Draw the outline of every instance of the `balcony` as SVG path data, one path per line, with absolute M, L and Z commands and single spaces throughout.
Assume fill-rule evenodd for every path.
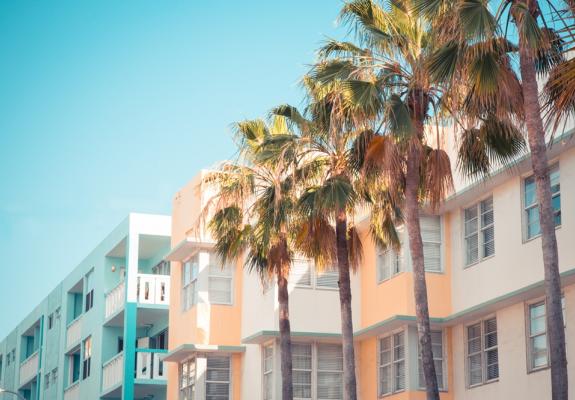
M 111 390 L 118 386 L 122 384 L 123 378 L 124 355 L 122 351 L 114 357 L 103 365 L 102 378 L 102 392 L 106 393 Z
M 80 397 L 79 382 L 76 382 L 71 385 L 65 389 L 64 394 L 64 400 L 79 400 Z
M 80 343 L 81 339 L 82 324 L 81 323 L 81 317 L 79 317 L 74 320 L 67 326 L 66 337 L 66 349 L 68 350 L 74 346 Z
M 145 274 L 138 274 L 137 279 L 137 299 L 139 304 L 146 305 L 169 305 L 170 281 L 170 276 L 165 275 Z
M 19 380 L 19 385 L 22 386 L 33 380 L 37 376 L 38 372 L 39 362 L 39 352 L 37 351 L 31 355 L 25 360 L 21 363 L 20 367 Z
M 118 312 L 123 309 L 125 301 L 125 282 L 122 281 L 121 283 L 116 286 L 116 287 L 106 294 L 105 301 L 105 318 L 107 319 L 111 317 Z
M 168 354 L 166 350 L 154 349 L 137 349 L 136 356 L 136 380 L 157 380 L 164 381 L 167 379 L 165 367 L 163 361 L 164 357 Z

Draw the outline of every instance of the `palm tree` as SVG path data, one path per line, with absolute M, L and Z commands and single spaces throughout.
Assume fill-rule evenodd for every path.
M 203 211 L 204 219 L 208 220 L 208 227 L 216 243 L 215 248 L 223 261 L 236 259 L 245 254 L 245 264 L 250 270 L 258 273 L 264 282 L 275 276 L 278 288 L 279 320 L 282 387 L 282 399 L 292 400 L 293 396 L 291 338 L 289 311 L 288 279 L 292 254 L 289 238 L 289 233 L 292 228 L 295 199 L 293 179 L 290 173 L 291 166 L 289 149 L 268 143 L 275 137 L 284 134 L 281 118 L 277 117 L 273 126 L 269 127 L 261 120 L 250 120 L 237 123 L 235 126 L 239 141 L 240 158 L 238 162 L 223 164 L 217 171 L 209 173 L 204 179 L 204 183 L 215 189 L 216 193 L 208 202 Z M 275 155 L 272 163 L 268 155 L 271 151 Z
M 287 117 L 294 129 L 300 134 L 293 137 L 297 147 L 300 168 L 299 185 L 302 192 L 297 205 L 303 222 L 295 232 L 295 241 L 297 249 L 306 256 L 314 260 L 316 267 L 320 268 L 337 264 L 342 331 L 343 367 L 343 399 L 348 400 L 357 400 L 357 386 L 355 366 L 355 354 L 353 338 L 352 300 L 350 272 L 358 267 L 362 256 L 362 248 L 354 217 L 360 209 L 371 209 L 370 228 L 372 239 L 381 246 L 398 247 L 399 241 L 394 224 L 402 216 L 386 190 L 373 191 L 373 181 L 369 185 L 361 178 L 360 171 L 367 143 L 373 134 L 368 130 L 362 130 L 353 120 L 361 110 L 349 107 L 350 103 L 344 98 L 345 91 L 336 84 L 321 84 L 308 76 L 303 79 L 310 100 L 304 117 L 295 107 L 286 105 L 273 109 L 272 114 Z
M 473 40 L 486 37 L 504 41 L 506 36 L 519 38 L 515 50 L 518 54 L 521 81 L 520 90 L 522 106 L 538 200 L 547 312 L 547 323 L 553 400 L 566 400 L 568 395 L 568 379 L 563 316 L 561 302 L 561 287 L 553 205 L 551 199 L 551 189 L 546 144 L 546 135 L 539 97 L 537 78 L 550 74 L 551 78 L 547 85 L 549 115 L 555 118 L 555 129 L 573 104 L 568 94 L 573 92 L 573 62 L 564 60 L 562 49 L 564 41 L 568 36 L 573 43 L 573 2 L 567 1 L 563 3 L 553 0 L 513 0 L 496 2 L 497 11 L 494 16 L 489 10 L 487 2 L 463 0 L 418 0 L 418 10 L 441 22 L 447 35 L 441 38 L 452 42 L 442 50 L 436 61 L 439 69 L 443 70 L 446 80 L 453 79 L 462 67 L 452 56 L 465 48 Z M 490 68 L 491 77 L 501 72 L 496 68 Z M 513 33 L 509 26 L 516 28 Z
M 403 200 L 403 210 L 412 260 L 417 323 L 424 379 L 428 399 L 440 399 L 433 357 L 423 247 L 420 225 L 420 208 L 429 202 L 434 209 L 452 188 L 451 164 L 447 153 L 440 148 L 439 136 L 443 131 L 437 123 L 434 129 L 437 139 L 435 148 L 430 146 L 425 127 L 433 121 L 453 119 L 464 135 L 459 152 L 459 163 L 464 170 L 476 173 L 488 173 L 494 163 L 505 161 L 517 154 L 522 148 L 522 137 L 510 122 L 514 96 L 508 96 L 490 108 L 485 107 L 483 102 L 474 100 L 474 94 L 483 89 L 483 96 L 490 99 L 496 91 L 465 84 L 481 75 L 482 71 L 471 70 L 461 76 L 460 85 L 447 86 L 438 81 L 431 73 L 437 44 L 432 40 L 437 33 L 430 22 L 412 11 L 413 5 L 410 1 L 394 2 L 383 7 L 371 0 L 354 0 L 345 5 L 341 14 L 344 21 L 351 24 L 358 38 L 359 45 L 348 42 L 329 41 L 320 51 L 322 58 L 312 71 L 317 80 L 329 82 L 340 79 L 346 91 L 345 98 L 352 103 L 372 110 L 369 123 L 376 133 L 369 144 L 365 158 L 364 171 L 376 170 L 386 183 L 385 187 L 394 189 L 393 197 Z M 497 64 L 505 64 L 508 59 L 503 44 L 477 42 L 467 56 L 468 61 L 477 62 L 485 57 L 495 58 Z M 512 71 L 507 68 L 508 78 L 513 77 Z M 513 86 L 513 79 L 506 86 Z

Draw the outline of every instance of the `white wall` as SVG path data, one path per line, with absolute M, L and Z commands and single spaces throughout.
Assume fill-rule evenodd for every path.
M 453 367 L 454 381 L 452 387 L 454 391 L 454 398 L 470 400 L 529 399 L 550 399 L 550 369 L 527 373 L 527 357 L 525 311 L 525 303 L 521 302 L 497 311 L 496 315 L 498 328 L 499 374 L 499 381 L 468 389 L 466 385 L 466 376 L 467 370 L 465 354 L 465 325 L 460 325 L 453 327 Z M 575 285 L 565 288 L 567 353 L 570 383 L 575 381 L 575 348 L 572 338 L 575 338 Z M 575 398 L 575 387 L 571 384 L 569 398 Z

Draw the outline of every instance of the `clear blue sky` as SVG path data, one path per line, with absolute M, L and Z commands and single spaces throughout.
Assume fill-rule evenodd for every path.
M 7 0 L 0 2 L 0 255 L 0 340 L 76 266 L 129 212 L 170 213 L 172 197 L 198 170 L 235 154 L 229 127 L 232 122 L 263 115 L 274 105 L 284 103 L 301 104 L 298 81 L 314 58 L 314 51 L 326 36 L 339 36 L 344 32 L 334 24 L 342 2 L 335 0 L 249 1 L 171 1 L 167 0 L 31 1 Z

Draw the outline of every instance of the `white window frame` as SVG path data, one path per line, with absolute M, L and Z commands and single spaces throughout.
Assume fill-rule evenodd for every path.
M 339 290 L 338 280 L 339 282 L 339 274 L 337 266 L 329 267 L 325 267 L 320 273 L 312 260 L 307 259 L 304 257 L 293 257 L 292 264 L 294 261 L 301 262 L 306 262 L 307 264 L 309 279 L 310 284 L 304 284 L 296 282 L 292 279 L 288 279 L 288 283 L 292 285 L 296 288 L 304 288 L 309 289 L 334 291 Z M 335 285 L 331 286 L 326 284 L 322 284 L 318 281 L 321 275 L 325 275 L 330 282 L 329 277 L 332 277 L 331 281 L 335 280 Z
M 407 330 L 403 328 L 402 329 L 394 331 L 386 335 L 381 336 L 377 338 L 377 397 L 380 398 L 403 392 L 407 390 L 408 384 L 408 340 Z M 386 364 L 381 364 L 381 341 L 389 338 L 390 342 L 390 361 Z M 383 367 L 387 367 L 390 369 L 389 374 L 391 392 L 382 393 L 381 383 L 382 371 Z M 395 359 L 396 340 L 398 334 L 403 334 L 403 358 L 399 359 Z M 404 379 L 403 388 L 397 388 L 396 379 L 398 369 L 397 365 L 401 363 L 403 361 Z
M 376 248 L 376 272 L 377 284 L 387 281 L 400 274 L 404 272 L 404 268 L 402 260 L 402 252 L 401 248 L 399 251 L 390 248 L 384 249 L 378 246 Z M 387 277 L 383 272 L 383 268 L 382 263 L 389 264 L 389 274 Z
M 547 331 L 547 322 L 546 318 L 547 312 L 547 307 L 545 298 L 539 298 L 525 303 L 526 345 L 527 373 L 535 372 L 547 369 L 550 367 L 549 342 Z M 533 350 L 532 339 L 543 335 L 546 337 L 546 343 L 547 359 L 545 365 L 537 366 L 533 366 Z M 545 324 L 545 328 L 544 332 L 536 334 L 531 334 L 531 307 L 543 304 L 545 314 L 542 316 Z M 564 324 L 566 324 L 566 305 L 563 293 L 561 298 Z
M 468 207 L 465 207 L 462 211 L 462 222 L 463 250 L 463 264 L 465 268 L 470 267 L 494 256 L 495 256 L 495 214 L 493 196 L 490 195 Z M 472 233 L 468 234 L 465 233 L 466 219 L 466 210 L 475 209 L 477 216 L 477 230 Z M 477 260 L 469 262 L 467 256 L 467 241 L 472 235 L 477 235 L 478 255 Z M 493 226 L 493 241 L 494 239 L 493 248 L 493 254 L 486 256 L 484 250 L 484 232 Z M 483 218 L 482 206 L 487 200 L 491 200 L 492 207 L 490 208 L 493 215 L 493 219 L 492 223 L 485 226 L 483 226 Z
M 310 374 L 310 391 L 311 397 L 309 398 L 299 397 L 295 397 L 294 393 L 294 399 L 301 400 L 308 400 L 315 399 L 315 394 L 316 390 L 315 386 L 316 366 L 314 343 L 310 342 L 294 342 L 294 344 L 302 346 L 309 346 L 310 348 L 311 365 L 310 369 L 297 368 L 293 368 L 293 371 L 308 373 Z
M 441 362 L 441 380 L 437 379 L 438 387 L 439 391 L 447 391 L 447 386 L 445 381 L 446 379 L 446 338 L 445 331 L 441 329 L 431 329 L 431 333 L 439 333 L 441 337 L 441 354 L 433 353 L 433 358 L 434 364 L 437 360 Z M 425 389 L 425 377 L 423 376 L 422 365 L 422 361 L 420 348 L 419 339 L 417 339 L 418 370 L 418 374 L 417 376 L 419 389 Z M 436 379 L 437 377 L 437 367 L 436 369 Z M 432 343 L 433 346 L 433 340 Z
M 436 273 L 440 274 L 444 273 L 444 264 L 443 243 L 444 239 L 443 236 L 444 232 L 443 227 L 443 220 L 442 216 L 436 215 L 430 215 L 420 214 L 420 230 L 422 238 L 423 249 L 425 255 L 425 245 L 426 243 L 434 245 L 438 245 L 439 249 L 439 270 L 432 270 L 428 269 L 424 259 L 424 271 L 427 273 Z M 423 234 L 423 230 L 421 227 L 421 219 L 425 218 L 434 218 L 438 220 L 439 226 L 439 242 L 427 240 L 426 239 Z
M 230 354 L 212 353 L 206 355 L 206 377 L 204 382 L 205 386 L 205 393 L 206 399 L 208 396 L 207 391 L 208 384 L 212 383 L 217 384 L 228 384 L 228 400 L 232 398 L 232 357 Z M 212 357 L 224 358 L 228 358 L 228 366 L 227 368 L 228 373 L 228 377 L 227 381 L 223 381 L 209 380 L 208 377 L 208 372 L 210 369 L 208 366 L 209 359 Z M 227 369 L 222 368 L 210 368 L 213 370 L 217 370 L 222 371 Z
M 91 361 L 93 353 L 93 343 L 92 336 L 88 336 L 87 338 L 83 340 L 82 344 L 81 363 L 81 379 L 82 381 L 90 378 L 92 369 L 91 366 Z
M 262 355 L 262 400 L 273 400 L 275 391 L 274 376 L 275 347 L 274 342 L 265 344 L 261 346 Z M 267 398 L 266 383 L 266 379 L 269 380 L 270 387 L 271 393 L 271 397 Z M 269 358 L 269 369 L 266 369 L 266 364 Z M 269 350 L 270 351 L 269 355 L 265 352 Z
M 198 295 L 198 286 L 199 264 L 199 255 L 197 254 L 182 263 L 181 268 L 182 279 L 181 280 L 181 308 L 183 312 L 187 311 L 194 307 L 197 303 Z M 189 264 L 189 270 L 187 273 L 187 270 Z M 187 282 L 188 277 L 189 281 Z
M 185 395 L 183 392 L 188 391 L 194 394 L 195 398 L 195 390 L 197 382 L 197 371 L 196 358 L 197 357 L 193 356 L 188 358 L 182 362 L 178 366 L 178 391 L 179 399 L 183 399 Z M 184 373 L 184 365 L 186 365 L 186 371 L 187 373 L 185 378 L 186 384 L 184 387 L 183 383 Z M 191 376 L 190 372 L 193 366 L 193 381 L 191 384 L 188 378 Z
M 540 232 L 529 237 L 529 222 L 528 211 L 539 206 L 536 192 L 535 194 L 535 202 L 529 205 L 525 204 L 526 184 L 528 180 L 534 178 L 533 174 L 524 176 L 521 181 L 521 200 L 522 208 L 523 242 L 528 242 L 541 236 L 541 232 Z M 549 176 L 551 181 L 551 176 L 554 172 L 558 172 L 559 190 L 553 194 L 552 190 L 552 203 L 554 198 L 559 197 L 559 201 L 561 202 L 561 176 L 559 163 L 550 163 L 549 172 Z M 555 225 L 556 229 L 562 226 L 563 221 L 561 218 L 561 223 Z M 561 214 L 561 204 L 558 213 Z M 534 180 L 535 190 L 536 191 L 536 184 Z
M 499 327 L 497 323 L 496 315 L 491 315 L 464 325 L 465 333 L 464 331 L 465 339 L 465 362 L 466 384 L 467 388 L 472 388 L 499 381 L 499 370 L 497 378 L 487 379 L 487 373 L 488 368 L 487 361 L 487 353 L 496 350 L 498 354 L 498 371 L 499 369 Z M 482 377 L 481 382 L 473 383 L 472 385 L 470 378 L 470 358 L 476 355 L 480 355 Z M 474 326 L 479 324 L 480 334 L 479 338 L 480 340 L 480 350 L 471 354 L 469 352 L 469 328 Z M 486 332 L 485 327 L 486 321 L 495 320 L 498 329 L 495 332 L 497 336 L 497 345 L 489 347 L 486 347 Z
M 226 263 L 222 269 L 221 266 L 221 261 L 219 257 L 214 253 L 210 253 L 209 258 L 210 262 L 207 268 L 208 270 L 208 298 L 210 304 L 219 305 L 233 305 L 234 291 L 233 283 L 234 269 L 232 264 Z M 216 301 L 212 300 L 211 285 L 212 281 L 219 281 L 226 282 L 229 286 L 229 301 Z M 218 269 L 217 273 L 212 272 L 212 268 L 216 268 Z

